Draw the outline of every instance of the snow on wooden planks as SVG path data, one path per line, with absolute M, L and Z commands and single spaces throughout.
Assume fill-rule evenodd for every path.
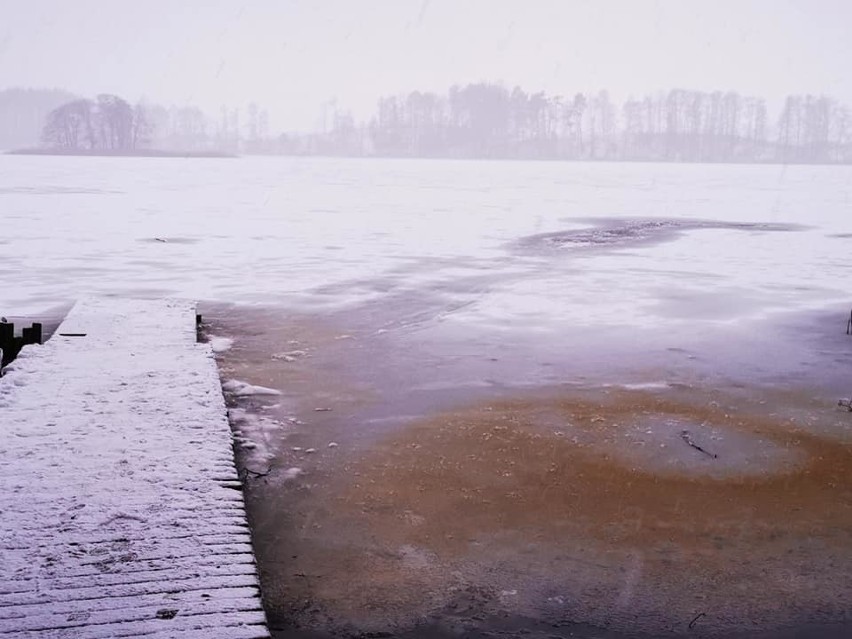
M 150 637 L 245 639 L 268 637 L 240 486 L 233 460 L 230 431 L 215 362 L 209 345 L 196 343 L 195 304 L 182 301 L 136 301 L 111 299 L 79 302 L 47 344 L 26 347 L 0 380 L 0 563 L 0 636 L 65 638 Z

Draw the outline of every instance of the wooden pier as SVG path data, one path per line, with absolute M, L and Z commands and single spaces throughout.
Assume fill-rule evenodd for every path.
M 210 347 L 196 342 L 195 304 L 179 301 L 94 300 L 78 303 L 48 342 L 25 347 L 0 380 L 0 569 L 0 636 L 90 639 L 114 637 L 250 639 L 268 637 L 240 484 L 234 465 L 230 430 L 216 366 Z

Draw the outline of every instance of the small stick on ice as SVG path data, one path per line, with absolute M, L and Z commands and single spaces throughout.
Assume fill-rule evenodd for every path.
M 700 618 L 706 616 L 706 612 L 702 612 L 698 614 L 689 622 L 688 627 L 691 631 L 692 630 L 697 622 Z
M 686 444 L 702 453 L 711 457 L 715 459 L 715 458 L 719 457 L 717 455 L 709 452 L 698 445 L 693 441 L 690 434 L 686 429 L 681 432 L 681 437 Z

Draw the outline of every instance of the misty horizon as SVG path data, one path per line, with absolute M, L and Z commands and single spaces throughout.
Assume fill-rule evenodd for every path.
M 268 110 L 252 101 L 245 110 L 222 107 L 217 118 L 194 106 L 170 107 L 142 102 L 132 104 L 119 96 L 102 93 L 91 99 L 59 90 L 17 89 L 0 90 L 0 144 L 18 152 L 134 154 L 166 153 L 221 154 L 316 155 L 367 157 L 394 157 L 782 163 L 852 163 L 852 109 L 829 96 L 789 95 L 778 115 L 768 112 L 765 98 L 723 91 L 705 92 L 674 89 L 615 104 L 606 89 L 594 94 L 551 95 L 495 84 L 481 83 L 450 87 L 445 93 L 419 92 L 381 97 L 369 119 L 357 121 L 349 110 L 336 108 L 324 117 L 322 130 L 305 134 L 279 133 L 271 129 Z
M 536 2 L 522 8 L 514 2 L 470 0 L 461 4 L 441 1 L 285 3 L 259 2 L 229 4 L 151 2 L 141 6 L 84 1 L 71 4 L 41 0 L 24 4 L 0 1 L 4 22 L 0 29 L 0 89 L 15 87 L 61 88 L 79 96 L 119 94 L 133 104 L 140 101 L 181 107 L 196 106 L 210 115 L 256 102 L 268 111 L 271 130 L 296 133 L 321 131 L 334 111 L 350 111 L 355 121 L 367 120 L 382 96 L 422 92 L 442 92 L 454 85 L 489 83 L 558 95 L 608 91 L 615 103 L 670 89 L 710 92 L 719 90 L 763 96 L 771 113 L 779 113 L 787 94 L 829 95 L 846 104 L 852 103 L 852 81 L 847 70 L 852 48 L 843 28 L 852 18 L 852 5 L 832 0 L 809 3 L 762 0 L 705 4 L 670 2 Z

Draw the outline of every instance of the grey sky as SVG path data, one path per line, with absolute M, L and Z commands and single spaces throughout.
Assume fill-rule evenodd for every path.
M 320 125 L 323 106 L 334 100 L 363 117 L 371 111 L 378 95 L 418 89 L 444 91 L 450 84 L 486 80 L 564 95 L 607 88 L 618 98 L 666 88 L 729 89 L 762 95 L 775 104 L 788 92 L 828 93 L 852 104 L 852 2 L 845 0 L 570 1 L 566 0 L 252 0 L 221 2 L 194 0 L 0 0 L 0 88 L 15 86 L 61 87 L 85 95 L 108 92 L 170 104 L 196 103 L 215 115 L 220 105 L 243 106 L 253 99 L 268 109 L 275 130 L 311 129 Z

